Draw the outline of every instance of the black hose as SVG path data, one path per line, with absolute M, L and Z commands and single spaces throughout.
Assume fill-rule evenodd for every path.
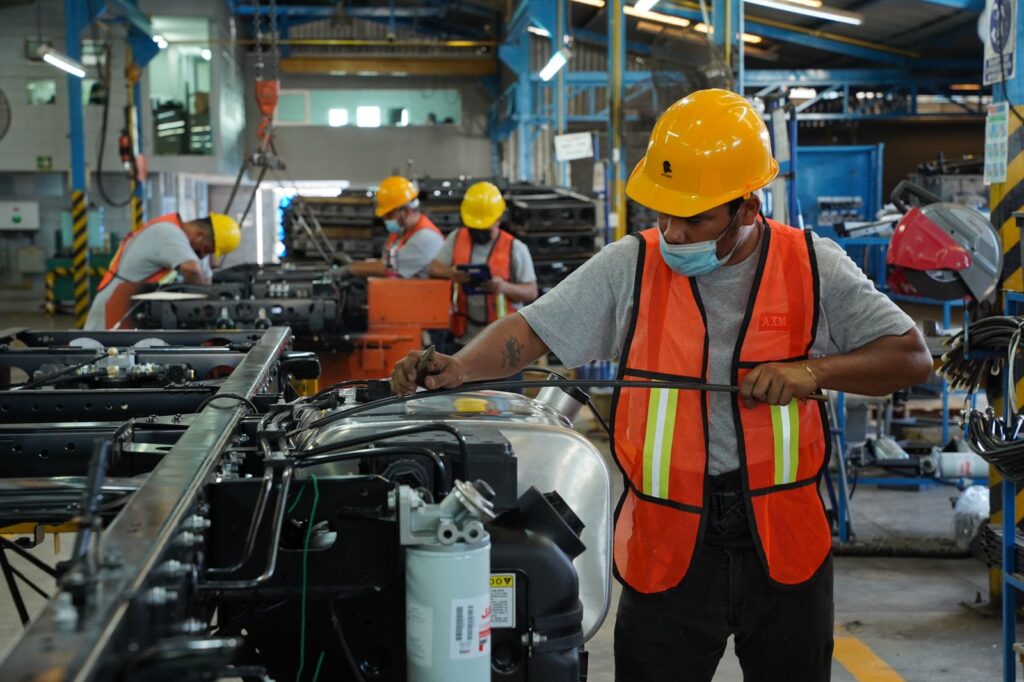
M 468 448 L 464 437 L 460 431 L 451 425 L 441 422 L 431 422 L 418 425 L 398 428 L 387 431 L 361 435 L 302 451 L 295 456 L 298 461 L 321 454 L 337 452 L 346 448 L 369 443 L 376 443 L 386 439 L 421 433 L 438 432 L 445 432 L 454 436 L 458 444 L 463 461 L 468 461 Z
M 100 354 L 76 364 L 62 369 L 57 372 L 35 380 L 27 382 L 13 388 L 12 390 L 23 390 L 33 388 L 55 382 L 71 374 L 85 366 L 96 362 L 106 356 Z
M 200 412 L 208 405 L 217 400 L 226 398 L 235 400 L 245 404 L 254 414 L 260 411 L 250 399 L 240 394 L 234 393 L 218 393 L 204 400 L 195 410 L 196 413 Z
M 365 682 L 365 678 L 356 662 L 346 636 L 343 630 L 334 605 L 333 600 L 328 600 L 328 604 L 332 625 L 338 637 L 345 659 L 348 664 L 356 682 Z
M 352 450 L 299 458 L 295 458 L 294 468 L 298 469 L 311 467 L 334 462 L 379 457 L 413 456 L 430 459 L 445 490 L 450 490 L 453 484 L 443 458 L 429 448 L 414 446 L 386 446 L 359 450 Z

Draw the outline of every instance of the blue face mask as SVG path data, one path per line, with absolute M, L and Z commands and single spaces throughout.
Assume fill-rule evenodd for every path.
M 385 219 L 384 222 L 385 227 L 388 233 L 398 233 L 402 232 L 402 228 L 398 221 L 393 219 Z
M 684 244 L 669 244 L 664 237 L 664 232 L 659 229 L 660 249 L 662 256 L 668 267 L 678 274 L 688 277 L 693 277 L 705 275 L 718 269 L 730 259 L 739 242 L 722 258 L 717 257 L 717 243 L 732 231 L 739 214 L 738 211 L 725 231 L 716 239 L 694 243 Z M 669 227 L 672 222 L 669 218 Z

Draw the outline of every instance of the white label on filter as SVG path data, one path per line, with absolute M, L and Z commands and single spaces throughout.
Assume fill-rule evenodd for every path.
M 516 586 L 514 574 L 491 574 L 490 579 L 491 622 L 492 628 L 514 628 L 516 624 Z
M 432 663 L 432 608 L 409 601 L 406 608 L 407 630 L 407 657 L 416 664 L 429 667 Z
M 490 655 L 491 617 L 490 601 L 489 594 L 451 601 L 451 618 L 449 634 L 451 659 L 464 659 Z

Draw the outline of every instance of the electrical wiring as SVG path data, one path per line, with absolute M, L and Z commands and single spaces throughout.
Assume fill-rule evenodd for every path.
M 242 395 L 234 393 L 218 393 L 206 399 L 196 408 L 195 412 L 200 412 L 207 406 L 217 400 L 226 398 L 235 400 L 243 403 L 250 409 L 252 413 L 257 413 L 259 411 L 253 402 L 248 398 Z
M 304 541 L 302 563 L 300 615 L 300 638 L 299 665 L 294 679 L 298 682 L 301 678 L 305 663 L 306 623 L 306 616 L 308 589 L 308 563 L 309 549 L 319 497 L 318 481 L 316 475 L 312 473 L 311 477 L 313 492 L 313 498 Z
M 448 433 L 455 436 L 463 462 L 468 460 L 468 448 L 464 436 L 457 428 L 442 422 L 432 422 L 424 424 L 398 428 L 387 431 L 365 434 L 301 451 L 297 454 L 297 460 L 301 461 L 319 455 L 339 452 L 346 448 L 369 443 L 378 443 L 387 439 L 423 433 L 438 432 Z
M 307 429 L 318 428 L 369 411 L 392 405 L 436 396 L 484 390 L 505 390 L 525 388 L 568 387 L 652 388 L 670 388 L 713 392 L 736 393 L 739 388 L 729 385 L 703 383 L 692 381 L 627 380 L 595 380 L 491 381 L 469 382 L 455 388 L 423 391 L 403 396 L 394 396 L 367 402 L 328 415 L 290 432 L 288 436 L 294 436 Z
M 587 392 L 587 405 L 594 417 L 605 432 L 610 441 L 612 438 L 612 431 L 609 424 L 598 410 L 594 403 L 591 395 Z M 530 372 L 545 373 L 555 376 L 564 381 L 571 381 L 566 375 L 548 368 L 537 366 L 528 366 L 521 371 L 525 372 Z
M 35 380 L 29 381 L 13 388 L 12 390 L 23 390 L 48 384 L 59 380 L 90 364 L 94 363 L 103 358 L 105 354 L 99 354 L 95 356 L 77 364 L 64 368 L 56 373 Z

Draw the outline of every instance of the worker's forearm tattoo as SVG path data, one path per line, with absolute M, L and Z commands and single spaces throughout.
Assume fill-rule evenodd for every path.
M 521 345 L 518 339 L 510 334 L 505 343 L 505 347 L 502 353 L 502 367 L 509 368 L 518 368 L 521 356 Z

